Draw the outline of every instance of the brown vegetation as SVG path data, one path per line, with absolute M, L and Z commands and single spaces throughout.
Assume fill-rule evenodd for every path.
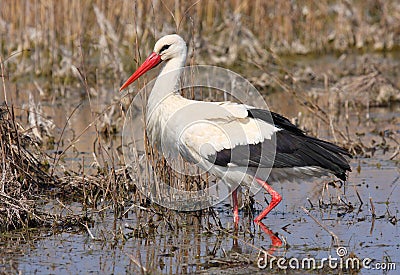
M 346 51 L 353 49 L 392 50 L 400 47 L 400 4 L 396 1 L 295 1 L 213 1 L 209 0 L 199 1 L 84 1 L 18 1 L 4 0 L 0 14 L 0 25 L 1 37 L 0 54 L 5 57 L 13 55 L 6 63 L 11 79 L 23 74 L 52 76 L 52 84 L 66 85 L 72 80 L 73 66 L 80 63 L 81 47 L 86 57 L 90 56 L 89 71 L 97 74 L 88 74 L 90 83 L 103 83 L 105 75 L 119 81 L 125 70 L 130 72 L 135 65 L 131 58 L 133 50 L 136 49 L 135 56 L 149 52 L 155 40 L 165 34 L 177 32 L 185 36 L 191 47 L 190 53 L 196 54 L 196 62 L 204 61 L 209 63 L 234 66 L 254 60 L 267 61 L 266 49 L 278 54 L 306 54 L 318 52 Z

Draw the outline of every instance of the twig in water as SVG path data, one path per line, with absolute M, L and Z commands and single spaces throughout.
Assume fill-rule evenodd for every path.
M 360 202 L 360 206 L 362 206 L 364 204 L 359 193 L 357 188 L 356 185 L 353 185 L 355 191 L 358 198 Z
M 387 208 L 386 210 L 388 218 L 388 220 L 391 224 L 396 225 L 398 221 L 398 220 L 395 216 L 391 214 L 389 208 L 389 204 L 387 204 Z
M 370 235 L 372 235 L 374 227 L 375 219 L 375 217 L 373 217 L 371 222 Z
M 214 220 L 218 225 L 220 229 L 223 229 L 222 223 L 219 217 L 218 212 L 216 212 L 214 208 L 211 207 L 210 210 L 210 212 Z
M 389 158 L 391 160 L 393 160 L 400 152 L 400 145 L 398 145 L 395 151 Z
M 56 197 L 56 201 L 65 209 L 71 213 L 73 213 L 73 211 L 62 202 L 57 198 Z
M 339 201 L 343 203 L 347 208 L 347 209 L 351 210 L 349 209 L 353 210 L 354 208 L 351 203 L 352 202 L 347 202 L 342 198 L 344 197 L 339 196 Z M 347 198 L 346 199 L 347 201 Z
M 301 205 L 302 210 L 309 216 L 319 225 L 327 232 L 331 235 L 334 240 L 336 246 L 339 246 L 339 239 L 335 233 L 330 230 L 324 225 L 320 222 L 306 209 L 302 206 Z
M 142 265 L 139 260 L 135 258 L 136 257 L 130 254 L 127 254 L 131 261 L 134 263 L 141 269 L 142 273 L 142 274 L 147 273 L 147 269 L 143 266 Z
M 394 191 L 398 186 L 399 181 L 400 177 L 400 169 L 398 169 L 398 174 L 396 178 L 394 179 L 390 185 L 391 187 L 393 184 L 393 187 L 388 197 L 387 196 L 387 201 L 389 201 Z
M 370 234 L 371 236 L 374 228 L 375 217 L 376 217 L 375 211 L 375 207 L 372 200 L 372 197 L 369 197 L 369 199 L 371 206 L 372 219 L 371 223 Z
M 371 205 L 371 209 L 372 217 L 375 218 L 376 217 L 375 208 L 374 203 L 373 205 L 372 197 L 369 197 L 369 200 Z
M 159 213 L 157 213 L 152 209 L 143 207 L 139 205 L 137 205 L 133 203 L 132 204 L 121 216 L 123 217 L 124 216 L 131 210 L 135 207 L 139 208 L 139 209 L 147 211 L 158 214 Z
M 314 206 L 310 199 L 308 197 L 307 200 L 309 203 L 312 209 L 313 207 L 314 209 Z
M 87 224 L 88 223 L 81 223 L 86 229 L 88 233 L 92 240 L 93 239 L 94 241 L 95 238 L 91 231 L 90 230 Z

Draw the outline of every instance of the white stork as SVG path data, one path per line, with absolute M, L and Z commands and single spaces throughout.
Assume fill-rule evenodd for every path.
M 184 160 L 194 163 L 224 180 L 229 186 L 233 187 L 232 197 L 234 212 L 234 220 L 236 227 L 239 221 L 238 208 L 237 189 L 239 182 L 248 187 L 255 181 L 268 192 L 272 198 L 268 206 L 253 220 L 258 224 L 282 199 L 281 195 L 272 188 L 266 181 L 270 182 L 300 178 L 313 177 L 332 174 L 342 180 L 346 180 L 346 171 L 351 171 L 349 164 L 345 156 L 352 157 L 346 150 L 331 143 L 315 138 L 306 135 L 286 118 L 278 114 L 246 105 L 229 102 L 207 102 L 191 100 L 182 97 L 179 92 L 179 79 L 186 61 L 187 49 L 185 41 L 177 34 L 164 36 L 156 42 L 154 50 L 143 63 L 121 87 L 120 91 L 126 88 L 146 72 L 161 63 L 165 63 L 148 98 L 146 117 L 147 122 L 146 126 L 149 139 L 153 146 L 160 147 L 162 142 L 168 145 L 162 149 L 171 152 L 162 152 L 174 155 L 180 154 Z M 178 110 L 183 108 L 193 112 L 192 119 L 171 119 Z M 268 178 L 263 178 L 256 173 L 264 168 L 269 169 L 270 173 Z M 269 154 L 273 140 L 276 145 L 275 156 Z M 219 111 L 215 111 L 217 105 Z

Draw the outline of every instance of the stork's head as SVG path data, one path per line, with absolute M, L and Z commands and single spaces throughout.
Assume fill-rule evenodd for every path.
M 147 58 L 143 63 L 121 87 L 120 90 L 121 91 L 127 87 L 136 80 L 142 75 L 162 62 L 165 61 L 176 58 L 186 57 L 186 52 L 187 50 L 185 41 L 177 34 L 170 34 L 172 35 L 167 35 L 159 39 L 154 46 L 154 50 Z
M 181 56 L 186 54 L 186 44 L 184 40 L 179 35 L 175 34 L 170 34 L 172 35 L 167 35 L 159 39 L 156 43 L 154 47 L 154 53 L 156 53 L 161 56 L 161 60 L 166 60 Z

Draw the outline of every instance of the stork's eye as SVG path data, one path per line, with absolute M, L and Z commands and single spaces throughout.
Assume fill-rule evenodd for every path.
M 168 49 L 168 48 L 172 45 L 168 44 L 166 45 L 165 45 L 161 48 L 159 53 L 161 54 L 162 52 Z

